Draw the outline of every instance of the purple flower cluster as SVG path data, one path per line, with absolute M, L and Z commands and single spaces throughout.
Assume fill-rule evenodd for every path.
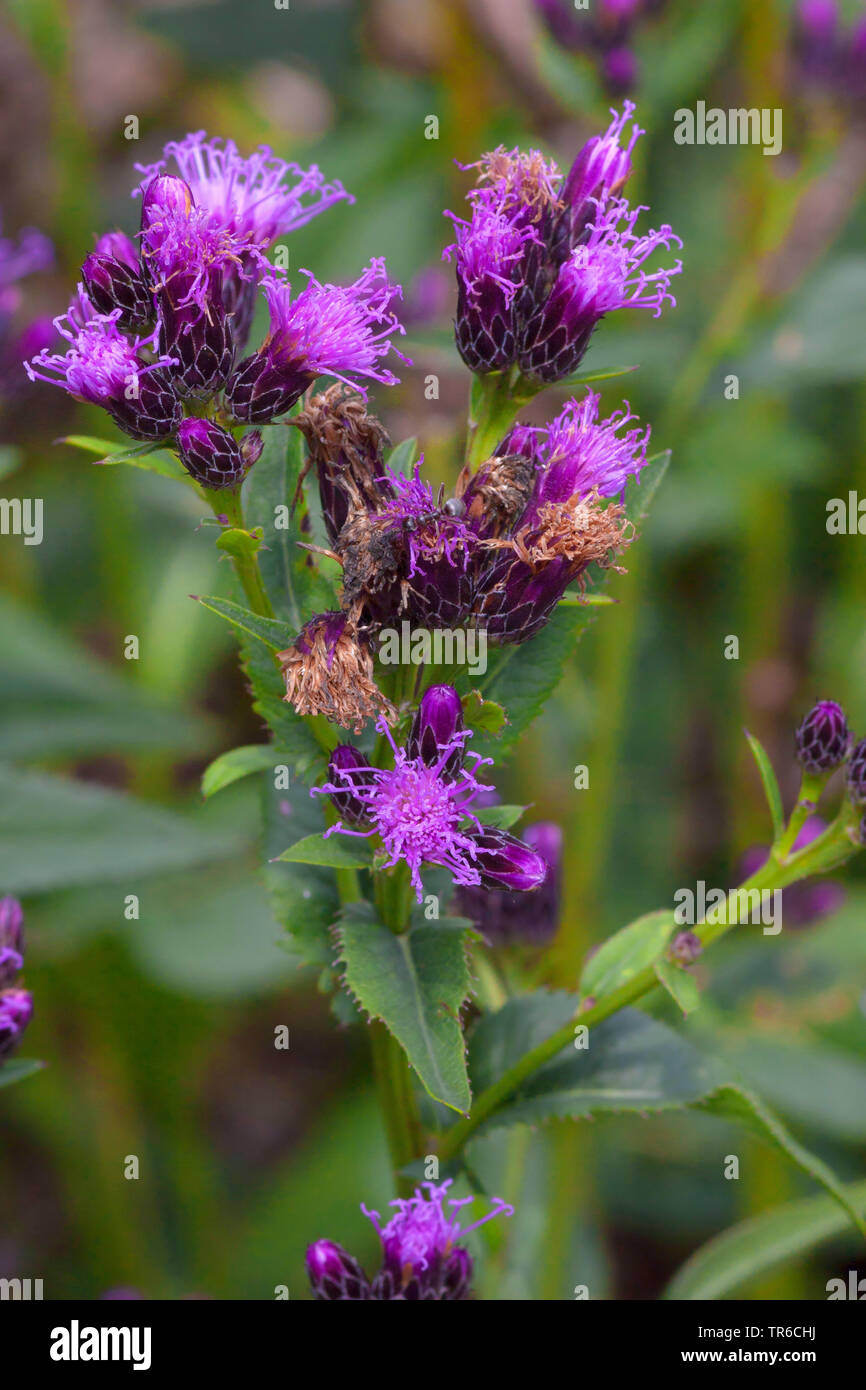
M 658 14 L 664 6 L 665 0 L 594 0 L 591 6 L 582 12 L 577 12 L 571 0 L 535 0 L 535 5 L 553 38 L 563 47 L 576 52 L 584 52 L 594 58 L 606 88 L 611 95 L 618 96 L 633 90 L 639 80 L 639 66 L 631 44 L 641 22 Z
M 513 1208 L 498 1198 L 493 1199 L 493 1209 L 471 1225 L 461 1226 L 458 1213 L 475 1198 L 448 1198 L 450 1179 L 439 1185 L 429 1182 L 422 1184 L 410 1199 L 397 1199 L 391 1203 L 397 1213 L 383 1226 L 377 1211 L 360 1208 L 373 1224 L 382 1243 L 382 1266 L 371 1283 L 356 1259 L 334 1242 L 322 1239 L 309 1246 L 305 1260 L 314 1298 L 320 1301 L 463 1301 L 471 1296 L 472 1257 L 461 1242 L 471 1232 L 498 1215 L 513 1216 Z
M 208 489 L 236 487 L 262 447 L 256 433 L 237 439 L 240 424 L 265 424 L 289 410 L 318 375 L 332 375 L 361 389 L 363 378 L 392 383 L 397 379 L 383 364 L 395 334 L 403 332 L 392 307 L 401 290 L 389 283 L 382 259 L 375 259 L 351 286 L 321 284 L 307 272 L 308 282 L 293 298 L 290 284 L 264 254 L 272 242 L 348 196 L 339 183 L 328 184 L 315 166 L 306 171 L 275 157 L 266 146 L 244 159 L 232 142 L 209 140 L 200 132 L 166 146 L 164 160 L 140 168 L 141 220 L 137 243 L 119 231 L 104 234 L 84 261 L 75 302 L 55 326 L 68 345 L 65 352 L 40 351 L 25 365 L 30 377 L 60 385 L 76 398 L 105 408 L 122 430 L 135 439 L 175 445 L 191 477 Z M 270 314 L 270 327 L 261 348 L 244 354 L 260 293 Z
M 329 759 L 329 780 L 311 794 L 330 794 L 341 818 L 325 832 L 326 838 L 335 833 L 378 838 L 386 857 L 384 868 L 406 862 L 419 903 L 423 901 L 422 866 L 428 864 L 448 869 L 457 885 L 524 893 L 538 888 L 547 877 L 547 863 L 531 846 L 497 828 L 484 825 L 473 808 L 480 794 L 493 789 L 475 778 L 480 767 L 492 761 L 464 751 L 472 732 L 464 727 L 461 700 L 451 685 L 430 687 L 419 704 L 405 748 L 396 746 L 384 717 L 376 725 L 389 742 L 393 758 L 392 768 L 374 768 L 354 746 L 340 744 Z
M 0 1063 L 10 1056 L 18 1046 L 22 1035 L 30 1021 L 33 1010 L 32 994 L 13 984 L 23 967 L 23 914 L 19 902 L 11 897 L 0 899 Z
M 455 259 L 458 285 L 457 346 L 466 365 L 476 373 L 502 372 L 517 366 L 524 377 L 540 385 L 559 381 L 576 371 L 598 323 L 609 312 L 627 307 L 650 308 L 657 317 L 668 299 L 674 305 L 669 282 L 681 269 L 681 261 L 665 269 L 646 270 L 646 263 L 658 248 L 681 242 L 668 225 L 642 234 L 635 229 L 642 207 L 631 208 L 621 191 L 630 174 L 632 150 L 641 132 L 635 123 L 624 146 L 620 143 L 635 109 L 628 101 L 603 135 L 592 138 L 580 151 L 566 177 L 536 150 L 526 154 L 499 148 L 480 160 L 478 185 L 468 196 L 472 211 L 467 221 L 450 214 L 457 238 L 444 254 Z

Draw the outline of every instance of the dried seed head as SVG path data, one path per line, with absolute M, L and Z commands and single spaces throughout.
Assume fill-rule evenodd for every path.
M 303 432 L 309 451 L 309 465 L 317 468 L 322 509 L 331 540 L 335 541 L 351 512 L 378 510 L 382 499 L 382 476 L 384 472 L 384 449 L 390 445 L 389 436 L 377 418 L 368 414 L 364 400 L 340 382 L 324 392 L 313 396 L 292 422 Z
M 458 495 L 465 505 L 465 520 L 475 526 L 481 535 L 488 537 L 499 537 L 511 530 L 525 509 L 535 481 L 536 467 L 531 459 L 519 453 L 510 453 L 503 456 L 492 456 L 474 476 L 465 468 L 458 481 Z
M 390 719 L 394 717 L 393 708 L 377 686 L 373 676 L 373 661 L 368 647 L 359 638 L 347 613 L 330 612 L 314 617 L 305 625 L 293 646 L 278 654 L 286 684 L 286 699 L 301 716 L 322 714 L 332 722 L 357 733 L 361 732 L 367 719 L 382 715 Z

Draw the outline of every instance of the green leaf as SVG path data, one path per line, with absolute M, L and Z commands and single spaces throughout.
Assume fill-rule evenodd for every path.
M 263 541 L 258 561 L 263 584 L 276 614 L 288 622 L 294 637 L 313 612 L 327 610 L 334 607 L 332 590 L 319 574 L 313 557 L 299 547 L 298 540 L 311 539 L 301 531 L 306 505 L 302 496 L 293 515 L 289 514 L 304 461 L 304 440 L 299 428 L 281 423 L 263 428 L 263 449 L 244 486 L 245 520 L 250 529 L 261 528 Z
M 773 842 L 777 840 L 783 832 L 785 823 L 781 793 L 775 773 L 769 758 L 760 741 L 747 730 L 744 731 L 758 769 L 772 818 L 773 834 Z
M 524 814 L 527 808 L 523 806 L 498 804 L 493 806 L 479 808 L 476 813 L 480 821 L 484 824 L 496 827 L 508 831 Z
M 471 729 L 493 735 L 498 734 L 507 722 L 505 710 L 496 702 L 484 699 L 478 690 L 472 690 L 462 697 L 462 706 L 465 724 Z
M 550 1119 L 581 1118 L 603 1113 L 637 1112 L 641 1114 L 685 1107 L 696 1108 L 745 1124 L 835 1197 L 859 1228 L 866 1229 L 829 1166 L 802 1146 L 756 1096 L 725 1073 L 722 1063 L 705 1055 L 675 1031 L 634 1009 L 624 1009 L 591 1029 L 586 1036 L 587 1047 L 568 1047 L 531 1075 L 510 1100 L 477 1129 L 478 1136 L 512 1124 L 535 1125 Z M 483 1090 L 519 1060 L 525 1051 L 563 1027 L 573 1016 L 576 1030 L 580 1024 L 576 997 L 539 993 L 512 999 L 500 1010 L 483 1018 L 469 1039 L 470 1073 L 475 1091 Z
M 353 903 L 346 909 L 337 926 L 337 936 L 348 988 L 368 1016 L 381 1019 L 399 1041 L 429 1095 L 462 1114 L 468 1113 L 471 1100 L 459 1014 L 472 987 L 465 955 L 466 927 L 444 919 L 397 935 L 379 922 L 370 904 Z
M 14 1058 L 0 1064 L 0 1088 L 13 1084 L 45 1068 L 46 1063 L 34 1059 Z
M 850 1228 L 846 1215 L 832 1198 L 822 1195 L 782 1205 L 729 1228 L 697 1250 L 676 1273 L 662 1295 L 665 1300 L 713 1300 L 723 1298 L 748 1282 L 762 1277 L 806 1254 L 828 1240 L 846 1236 Z M 866 1184 L 866 1180 L 845 1187 L 845 1195 L 850 1206 L 866 1219 Z
M 526 729 L 540 713 L 558 684 L 582 634 L 595 618 L 598 605 L 582 603 L 578 606 L 559 605 L 545 627 L 530 641 L 519 646 L 511 645 L 494 653 L 485 676 L 473 682 L 485 699 L 496 700 L 507 711 L 508 723 L 497 743 L 479 739 L 474 750 L 502 759 L 511 752 Z M 627 517 L 636 524 L 645 517 L 669 464 L 670 450 L 649 459 L 639 479 L 631 478 L 626 489 L 624 507 Z M 599 583 L 605 582 L 606 573 L 591 568 L 589 574 Z
M 297 635 L 297 630 L 293 629 L 283 620 L 258 616 L 240 605 L 230 600 L 210 596 L 202 597 L 196 596 L 204 607 L 220 616 L 243 632 L 258 639 L 273 651 L 278 652 L 288 647 Z
M 57 441 L 100 456 L 96 459 L 97 466 L 111 466 L 123 464 L 150 471 L 194 487 L 193 480 L 174 455 L 158 444 L 149 443 L 130 446 L 118 450 L 116 441 L 106 440 L 91 436 L 71 435 L 61 438 Z
M 700 996 L 696 980 L 689 972 L 677 963 L 662 958 L 654 962 L 654 971 L 660 983 L 673 999 L 685 1016 L 699 1008 Z
M 329 967 L 333 964 L 334 953 L 330 930 L 339 910 L 337 880 L 333 869 L 300 863 L 272 862 L 285 847 L 287 838 L 320 834 L 324 828 L 324 798 L 311 796 L 308 788 L 297 781 L 286 791 L 274 789 L 273 779 L 263 778 L 260 784 L 264 830 L 265 881 L 274 915 L 287 934 L 286 945 L 299 960 L 312 966 Z
M 193 820 L 95 785 L 0 767 L 0 880 L 5 892 L 21 895 L 77 884 L 104 882 L 130 883 L 135 877 L 220 860 L 249 847 L 245 833 L 206 828 L 200 814 Z
M 261 531 L 257 527 L 253 532 L 239 528 L 229 527 L 222 530 L 216 541 L 217 548 L 226 552 L 236 558 L 245 559 L 254 557 L 261 550 L 262 538 Z
M 391 450 L 387 457 L 387 463 L 389 468 L 408 477 L 418 456 L 418 440 L 414 436 L 402 441 Z
M 614 991 L 631 980 L 645 968 L 653 966 L 664 953 L 673 927 L 672 913 L 668 910 L 657 910 L 640 917 L 610 937 L 591 955 L 584 968 L 580 982 L 581 993 L 599 999 Z
M 205 799 L 235 782 L 253 773 L 271 769 L 286 762 L 286 756 L 267 744 L 241 746 L 223 753 L 211 763 L 205 771 L 202 778 L 202 792 Z
M 372 863 L 372 850 L 366 841 L 357 837 L 343 837 L 338 834 L 325 839 L 322 834 L 306 836 L 275 857 L 275 862 L 307 864 L 332 868 L 369 868 Z
M 604 368 L 591 368 L 573 374 L 556 382 L 557 388 L 567 388 L 615 378 L 632 373 L 638 370 L 638 365 Z

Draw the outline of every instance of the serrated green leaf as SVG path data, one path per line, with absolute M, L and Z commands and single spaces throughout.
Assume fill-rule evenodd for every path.
M 337 879 L 333 869 L 299 863 L 271 862 L 285 847 L 288 838 L 321 833 L 324 828 L 324 798 L 311 796 L 309 788 L 296 781 L 288 790 L 275 790 L 272 779 L 262 778 L 261 785 L 264 837 L 265 881 L 274 915 L 287 934 L 287 944 L 293 955 L 304 963 L 322 968 L 332 966 L 334 953 L 330 930 L 339 910 Z
M 654 962 L 654 971 L 660 983 L 686 1016 L 700 1006 L 700 995 L 696 979 L 681 966 L 662 957 Z
M 673 926 L 672 913 L 668 910 L 659 910 L 644 915 L 611 936 L 594 952 L 585 965 L 580 982 L 581 993 L 599 999 L 612 992 L 632 979 L 644 969 L 653 965 L 664 954 Z
M 369 903 L 357 903 L 349 905 L 338 923 L 337 936 L 348 988 L 368 1016 L 381 1020 L 398 1039 L 426 1090 L 433 1098 L 465 1115 L 471 1100 L 459 1014 L 470 992 L 470 978 L 465 955 L 466 927 L 443 919 L 430 925 L 418 926 L 399 936 L 380 923 Z
M 44 1069 L 45 1063 L 36 1059 L 13 1058 L 0 1064 L 0 1088 L 6 1087 L 24 1079 Z
M 648 1113 L 683 1107 L 698 1108 L 745 1124 L 836 1198 L 859 1228 L 866 1230 L 830 1167 L 795 1140 L 776 1116 L 753 1093 L 726 1074 L 722 1063 L 704 1054 L 680 1034 L 635 1009 L 624 1009 L 589 1030 L 586 1047 L 569 1047 L 531 1075 L 508 1102 L 477 1129 L 478 1136 L 512 1124 L 534 1125 L 550 1119 L 584 1118 L 594 1114 L 628 1112 Z M 469 1039 L 470 1072 L 475 1089 L 481 1091 L 516 1062 L 523 1053 L 564 1026 L 572 1016 L 578 1029 L 577 998 L 539 993 L 512 999 L 496 1013 L 484 1016 Z M 549 1024 L 543 1028 L 545 1011 L 549 1011 Z
M 202 792 L 205 799 L 235 782 L 255 772 L 273 769 L 276 765 L 286 763 L 286 756 L 267 744 L 241 746 L 223 753 L 210 764 L 202 776 Z
M 762 1277 L 806 1254 L 828 1240 L 843 1237 L 851 1230 L 847 1215 L 832 1197 L 823 1195 L 785 1204 L 731 1227 L 698 1249 L 676 1273 L 662 1295 L 665 1300 L 713 1300 L 723 1298 L 751 1281 Z M 866 1184 L 865 1180 L 845 1187 L 846 1199 L 862 1218 L 866 1218 Z
M 206 608 L 224 619 L 243 632 L 258 639 L 275 653 L 289 647 L 297 635 L 297 630 L 292 629 L 283 619 L 261 617 L 233 601 L 213 596 L 198 597 L 198 601 Z
M 783 832 L 785 823 L 781 793 L 777 779 L 769 757 L 758 739 L 747 730 L 744 731 L 760 775 L 772 820 L 774 843 Z
M 326 838 L 315 834 L 304 837 L 275 857 L 275 862 L 305 864 L 333 868 L 369 868 L 372 863 L 372 851 L 366 841 L 358 837 L 343 837 L 338 834 Z

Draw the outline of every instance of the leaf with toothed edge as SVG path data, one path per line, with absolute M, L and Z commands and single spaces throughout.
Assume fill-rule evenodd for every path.
M 339 960 L 343 964 L 345 984 L 367 1016 L 381 1020 L 399 1042 L 428 1094 L 462 1115 L 468 1113 L 471 1102 L 460 1013 L 470 993 L 471 981 L 466 956 L 468 929 L 464 920 L 444 918 L 426 925 L 417 925 L 399 936 L 378 921 L 374 908 L 366 902 L 347 905 L 335 928 Z
M 841 1184 L 829 1166 L 799 1143 L 756 1095 L 674 1030 L 635 1009 L 625 1009 L 591 1028 L 582 1040 L 586 1046 L 568 1046 L 526 1079 L 513 1096 L 478 1127 L 477 1137 L 514 1124 L 536 1125 L 552 1119 L 586 1118 L 607 1113 L 653 1113 L 680 1108 L 698 1109 L 744 1124 L 830 1193 L 844 1208 L 857 1227 L 866 1233 L 866 1225 L 852 1206 Z M 469 1038 L 470 1077 L 477 1093 L 487 1088 L 528 1051 L 574 1019 L 575 1030 L 580 1024 L 578 996 L 540 991 L 509 1000 L 501 1009 L 480 1019 Z

